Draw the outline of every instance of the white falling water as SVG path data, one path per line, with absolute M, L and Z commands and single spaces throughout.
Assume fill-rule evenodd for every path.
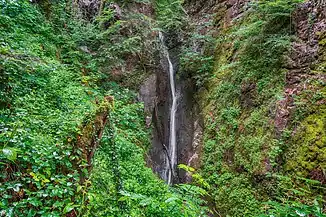
M 170 58 L 169 53 L 165 45 L 164 44 L 164 37 L 162 33 L 160 31 L 159 36 L 164 49 L 164 54 L 166 57 L 168 61 L 169 67 L 169 78 L 172 97 L 172 105 L 170 111 L 170 131 L 169 144 L 168 155 L 170 155 L 166 157 L 165 174 L 165 179 L 168 183 L 168 185 L 170 185 L 172 181 L 173 177 L 173 173 L 177 158 L 176 153 L 177 148 L 176 147 L 176 127 L 175 122 L 177 106 L 177 100 L 175 84 L 174 75 L 174 70 L 173 65 Z

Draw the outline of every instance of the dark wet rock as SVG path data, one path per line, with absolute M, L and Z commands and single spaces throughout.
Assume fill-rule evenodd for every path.
M 243 108 L 245 108 L 249 109 L 255 106 L 256 106 L 255 99 L 257 95 L 256 86 L 256 84 L 254 83 L 243 83 L 241 87 L 241 92 L 240 101 Z

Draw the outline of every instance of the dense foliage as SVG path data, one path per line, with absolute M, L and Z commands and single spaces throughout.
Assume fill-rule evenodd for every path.
M 183 7 L 184 1 L 170 0 L 98 1 L 99 8 L 84 8 L 78 4 L 83 1 L 45 0 L 38 1 L 16 0 L 0 0 L 0 216 L 146 216 L 161 217 L 206 216 L 210 214 L 218 216 L 259 216 L 266 217 L 325 216 L 325 183 L 310 179 L 312 172 L 324 174 L 326 106 L 320 102 L 326 98 L 325 83 L 312 79 L 306 82 L 307 87 L 295 100 L 296 110 L 287 127 L 281 131 L 277 131 L 273 122 L 277 103 L 284 93 L 286 74 L 284 57 L 291 52 L 291 44 L 297 40 L 293 32 L 292 14 L 300 0 L 261 0 L 248 3 L 246 10 L 232 25 L 221 26 L 224 8 L 219 8 L 218 13 L 193 20 Z M 197 97 L 205 119 L 205 126 L 202 165 L 199 171 L 185 165 L 178 165 L 192 177 L 192 183 L 168 186 L 153 173 L 146 163 L 147 154 L 150 148 L 151 127 L 145 124 L 144 109 L 134 92 L 148 75 L 157 69 L 158 45 L 158 30 L 180 43 L 180 64 L 178 75 L 192 79 L 196 85 Z M 315 65 L 315 74 L 325 73 L 325 64 Z M 326 35 L 320 34 L 320 46 L 325 46 Z
M 206 192 L 195 186 L 181 185 L 175 188 L 169 188 L 146 167 L 144 158 L 149 146 L 149 130 L 145 127 L 142 104 L 136 102 L 136 95 L 128 90 L 121 89 L 113 80 L 134 89 L 146 72 L 146 67 L 151 67 L 152 56 L 156 49 L 148 49 L 156 40 L 150 35 L 151 19 L 145 15 L 131 12 L 124 16 L 124 21 L 116 20 L 113 9 L 104 8 L 102 14 L 91 22 L 75 17 L 75 9 L 70 5 L 62 2 L 34 5 L 27 1 L 2 1 L 0 18 L 1 38 L 1 57 L 0 61 L 1 79 L 0 168 L 1 172 L 0 181 L 0 216 L 75 216 L 79 213 L 89 216 L 171 216 L 204 216 L 204 211 L 202 197 Z M 132 69 L 124 68 L 133 58 L 137 58 L 136 68 Z M 125 77 L 119 78 L 113 76 L 111 71 L 122 71 Z M 92 161 L 94 148 L 98 149 Z
M 114 109 L 110 116 L 110 123 L 113 128 L 107 128 L 101 143 L 101 147 L 96 154 L 94 164 L 94 169 L 89 181 L 90 189 L 85 196 L 89 199 L 89 203 L 85 206 L 86 216 L 168 216 L 204 216 L 204 208 L 198 208 L 205 203 L 199 198 L 207 193 L 196 186 L 186 185 L 180 185 L 169 189 L 166 184 L 152 173 L 151 169 L 146 167 L 144 157 L 148 150 L 149 146 L 149 131 L 143 123 L 144 118 L 142 104 L 138 103 L 134 103 L 134 96 L 127 90 L 116 89 L 112 93 L 115 97 L 116 101 Z
M 215 204 L 217 213 L 222 216 L 260 216 L 263 211 L 268 216 L 323 216 L 321 209 L 323 202 L 322 196 L 324 189 L 319 181 L 306 182 L 287 170 L 287 165 L 281 161 L 288 155 L 286 144 L 290 143 L 290 128 L 280 133 L 276 131 L 273 123 L 275 115 L 275 105 L 282 95 L 285 84 L 284 58 L 289 52 L 294 38 L 291 14 L 299 1 L 285 0 L 287 1 L 255 1 L 249 4 L 250 9 L 239 19 L 219 31 L 216 43 L 216 55 L 206 60 L 205 52 L 200 52 L 197 58 L 193 58 L 187 50 L 184 55 L 185 67 L 195 71 L 196 76 L 206 83 L 199 96 L 204 108 L 205 118 L 205 128 L 204 157 L 202 163 L 202 173 L 212 187 L 210 192 Z M 213 70 L 209 68 L 202 73 L 205 66 L 201 61 L 208 62 L 213 57 Z M 276 178 L 284 174 L 284 179 Z M 197 53 L 190 49 L 193 54 Z M 209 31 L 205 36 L 209 36 Z
M 63 64 L 64 61 L 72 61 L 81 54 L 76 47 L 69 51 L 75 53 L 62 52 L 66 59 L 59 59 L 57 50 L 62 37 L 66 37 L 68 43 L 74 43 L 70 36 L 62 34 L 55 34 L 53 26 L 46 21 L 40 11 L 25 1 L 1 2 L 1 57 L 0 61 L 1 79 L 1 147 L 0 183 L 1 195 L 0 208 L 3 215 L 12 216 L 58 216 L 62 213 L 67 213 L 73 209 L 72 205 L 79 199 L 74 197 L 80 176 L 74 162 L 80 161 L 80 166 L 85 165 L 79 150 L 73 145 L 81 124 L 92 119 L 98 107 L 93 101 L 96 95 L 91 88 L 81 84 L 82 78 L 80 71 L 81 67 L 76 60 L 71 65 Z

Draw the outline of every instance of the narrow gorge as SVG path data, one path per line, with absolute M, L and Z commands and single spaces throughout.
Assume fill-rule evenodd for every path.
M 0 0 L 0 217 L 80 217 L 286 217 L 326 217 L 326 2 L 322 0 L 64 0 Z
M 177 150 L 176 143 L 176 122 L 175 124 L 177 105 L 177 99 L 175 81 L 174 75 L 175 71 L 172 63 L 170 59 L 169 51 L 166 48 L 164 42 L 164 37 L 162 33 L 160 31 L 159 36 L 160 40 L 162 44 L 163 49 L 163 53 L 166 58 L 168 62 L 169 68 L 168 66 L 169 76 L 170 90 L 171 92 L 172 104 L 170 108 L 169 131 L 169 144 L 167 149 L 166 145 L 162 144 L 162 145 L 166 150 L 165 167 L 163 179 L 167 181 L 168 185 L 172 184 L 173 177 L 174 177 L 177 156 L 176 158 L 176 148 Z

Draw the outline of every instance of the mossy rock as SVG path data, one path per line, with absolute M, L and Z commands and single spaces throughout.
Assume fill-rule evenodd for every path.
M 311 110 L 315 112 L 307 116 L 301 123 L 301 124 L 292 140 L 292 145 L 289 149 L 287 157 L 286 170 L 291 171 L 295 173 L 300 176 L 309 177 L 311 173 L 315 170 L 326 170 L 326 105 L 320 105 Z

